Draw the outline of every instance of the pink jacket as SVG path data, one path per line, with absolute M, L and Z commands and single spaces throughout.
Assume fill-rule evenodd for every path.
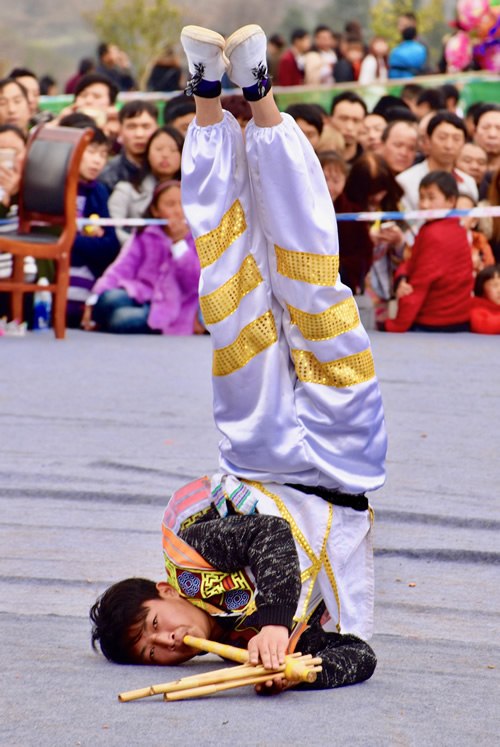
M 176 259 L 172 253 L 172 242 L 161 226 L 149 226 L 141 232 L 136 233 L 126 242 L 117 258 L 97 281 L 92 291 L 99 295 L 108 290 L 118 288 L 124 289 L 130 297 L 139 303 L 152 303 L 147 324 L 153 329 L 160 330 L 163 334 L 180 335 L 192 334 L 195 317 L 198 311 L 198 287 L 200 267 L 193 238 L 190 233 L 186 238 L 187 250 Z

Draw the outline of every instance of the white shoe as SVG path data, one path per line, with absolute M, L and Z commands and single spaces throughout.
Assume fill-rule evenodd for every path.
M 228 61 L 224 54 L 225 42 L 224 37 L 214 31 L 190 24 L 182 29 L 180 39 L 187 58 L 189 71 L 192 77 L 188 83 L 186 93 L 205 95 L 198 88 L 204 89 L 205 85 L 201 82 L 219 82 L 227 69 Z
M 267 56 L 267 38 L 261 27 L 257 25 L 247 25 L 234 32 L 226 41 L 225 54 L 229 61 L 228 74 L 232 82 L 245 89 L 255 86 L 262 87 L 262 81 L 268 81 Z M 261 91 L 260 98 L 267 93 L 268 87 L 265 92 Z

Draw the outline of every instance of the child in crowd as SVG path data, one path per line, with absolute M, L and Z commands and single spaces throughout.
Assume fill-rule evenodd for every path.
M 78 232 L 71 251 L 70 283 L 68 291 L 67 320 L 68 327 L 79 327 L 81 323 L 86 301 L 96 280 L 117 256 L 119 249 L 119 244 L 114 228 L 88 225 Z M 90 217 L 109 218 L 107 189 L 97 180 L 107 162 L 109 151 L 109 142 L 103 131 L 93 126 L 93 139 L 85 149 L 80 163 L 77 202 L 77 217 Z
M 479 222 L 479 218 L 472 216 L 467 216 L 460 219 L 461 225 L 465 228 L 472 254 L 473 272 L 475 275 L 486 267 L 495 264 L 494 256 L 490 245 L 485 236 L 481 231 L 475 230 Z M 477 203 L 468 195 L 463 195 L 459 194 L 456 204 L 456 209 L 469 210 L 476 207 Z
M 273 667 L 283 663 L 292 626 L 299 651 L 321 655 L 324 667 L 313 687 L 337 687 L 370 678 L 375 666 L 375 655 L 361 638 L 370 636 L 373 598 L 371 519 L 365 491 L 375 489 L 383 483 L 386 442 L 381 402 L 368 339 L 360 322 L 352 294 L 338 276 L 338 247 L 334 211 L 321 168 L 312 147 L 291 117 L 278 111 L 266 67 L 266 38 L 259 26 L 243 27 L 227 40 L 213 32 L 190 25 L 182 33 L 197 110 L 183 150 L 183 201 L 201 262 L 200 304 L 213 341 L 214 418 L 220 431 L 220 473 L 191 483 L 175 493 L 165 512 L 163 530 L 167 584 L 131 579 L 112 586 L 92 608 L 93 640 L 110 660 L 126 663 L 177 664 L 197 654 L 182 641 L 186 632 L 248 648 L 250 663 Z M 220 106 L 221 79 L 228 65 L 231 80 L 242 88 L 254 114 L 243 139 L 238 122 Z
M 164 334 L 187 335 L 200 331 L 198 317 L 198 285 L 200 269 L 193 238 L 186 223 L 181 202 L 180 181 L 168 180 L 158 184 L 145 217 L 168 219 L 168 226 L 149 226 L 136 232 L 127 242 L 116 260 L 96 283 L 87 302 L 85 325 L 87 329 L 92 327 L 90 316 L 100 330 L 116 333 L 148 333 L 158 331 Z
M 174 127 L 164 126 L 155 131 L 151 136 L 146 147 L 143 158 L 143 166 L 140 172 L 129 180 L 124 180 L 117 183 L 109 199 L 109 208 L 111 216 L 116 219 L 137 218 L 141 217 L 150 205 L 155 187 L 160 182 L 180 178 L 181 157 L 184 138 Z M 117 227 L 116 231 L 122 246 L 132 233 L 131 229 L 124 227 Z
M 411 329 L 431 331 L 466 331 L 469 327 L 470 305 L 473 281 L 471 252 L 466 232 L 457 219 L 447 218 L 427 221 L 420 230 L 413 246 L 411 258 L 401 265 L 397 273 L 399 284 L 396 294 L 398 299 L 398 310 L 396 318 L 385 320 L 385 330 L 391 332 L 405 332 Z M 458 187 L 453 175 L 444 171 L 432 171 L 420 181 L 419 196 L 419 206 L 421 210 L 440 209 L 452 209 L 457 205 Z
M 479 272 L 475 280 L 474 295 L 472 302 L 470 321 L 471 331 L 476 333 L 485 334 L 500 334 L 500 264 L 489 266 Z

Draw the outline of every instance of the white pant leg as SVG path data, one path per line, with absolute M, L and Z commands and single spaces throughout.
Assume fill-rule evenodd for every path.
M 321 167 L 311 146 L 291 117 L 283 114 L 283 122 L 275 127 L 261 128 L 250 122 L 246 130 L 247 159 L 259 221 L 267 239 L 270 274 L 273 292 L 283 309 L 282 326 L 296 370 L 295 411 L 305 434 L 309 464 L 321 477 L 315 482 L 314 470 L 302 476 L 302 483 L 323 485 L 354 493 L 375 489 L 383 483 L 386 440 L 381 397 L 375 375 L 368 336 L 361 325 L 351 291 L 341 283 L 338 273 L 338 242 L 335 215 Z
M 252 479 L 301 482 L 300 475 L 310 469 L 304 435 L 296 417 L 294 405 L 295 375 L 290 360 L 288 346 L 281 329 L 282 310 L 273 295 L 269 277 L 267 245 L 255 211 L 241 129 L 235 119 L 226 111 L 223 122 L 207 127 L 200 127 L 194 122 L 189 128 L 183 151 L 182 168 L 183 205 L 195 239 L 201 265 L 200 302 L 205 321 L 210 331 L 214 350 L 213 365 L 214 416 L 223 437 L 220 443 L 220 463 L 225 472 Z

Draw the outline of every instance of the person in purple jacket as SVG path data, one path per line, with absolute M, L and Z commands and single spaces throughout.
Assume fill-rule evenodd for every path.
M 198 320 L 198 286 L 200 266 L 193 239 L 182 209 L 180 182 L 175 180 L 159 182 L 154 192 L 146 217 L 160 218 L 168 220 L 167 226 L 151 225 L 139 230 L 126 242 L 117 258 L 97 281 L 88 300 L 83 326 L 87 329 L 97 328 L 111 333 L 159 333 L 173 335 L 188 335 L 205 330 Z

